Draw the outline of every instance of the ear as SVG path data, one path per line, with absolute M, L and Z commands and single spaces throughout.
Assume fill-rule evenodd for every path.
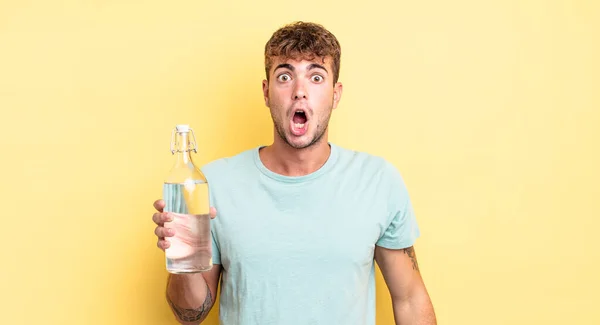
M 265 104 L 268 108 L 269 104 L 269 83 L 266 79 L 262 81 L 262 85 L 263 95 L 265 102 Z
M 333 99 L 333 109 L 335 109 L 337 107 L 342 95 L 343 90 L 343 86 L 341 82 L 337 82 L 334 86 Z

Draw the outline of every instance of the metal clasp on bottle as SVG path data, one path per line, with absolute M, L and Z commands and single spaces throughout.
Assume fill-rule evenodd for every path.
M 191 133 L 192 139 L 190 142 L 190 146 L 194 148 L 191 149 L 195 152 L 193 153 L 197 153 L 197 146 L 195 136 L 192 128 L 190 126 L 188 132 L 180 132 L 183 133 Z M 172 131 L 172 133 L 170 147 L 172 154 L 176 153 L 175 152 L 174 145 L 175 140 L 176 128 L 175 127 Z

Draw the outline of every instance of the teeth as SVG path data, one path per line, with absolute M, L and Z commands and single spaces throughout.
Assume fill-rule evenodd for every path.
M 300 129 L 304 127 L 305 123 L 294 123 L 294 127 Z

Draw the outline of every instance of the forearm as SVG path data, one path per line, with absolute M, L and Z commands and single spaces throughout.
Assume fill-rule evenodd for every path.
M 204 278 L 200 272 L 195 274 L 169 274 L 167 289 L 167 300 L 174 314 L 180 323 L 186 325 L 198 324 L 206 318 L 214 302 L 213 296 Z
M 436 325 L 437 322 L 434 310 L 429 296 L 425 293 L 419 294 L 403 299 L 392 299 L 394 315 L 396 325 Z

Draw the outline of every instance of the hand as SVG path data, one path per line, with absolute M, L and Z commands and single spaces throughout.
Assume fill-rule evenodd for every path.
M 173 220 L 173 216 L 169 213 L 163 211 L 165 205 L 164 200 L 160 199 L 155 201 L 153 205 L 157 212 L 152 215 L 153 222 L 157 224 L 154 232 L 158 239 L 157 246 L 162 250 L 169 248 L 170 244 L 165 238 L 167 237 L 171 237 L 175 235 L 175 229 L 169 229 L 164 227 L 164 223 L 168 222 Z M 210 218 L 213 219 L 216 217 L 216 210 L 214 207 L 210 207 L 209 214 Z

